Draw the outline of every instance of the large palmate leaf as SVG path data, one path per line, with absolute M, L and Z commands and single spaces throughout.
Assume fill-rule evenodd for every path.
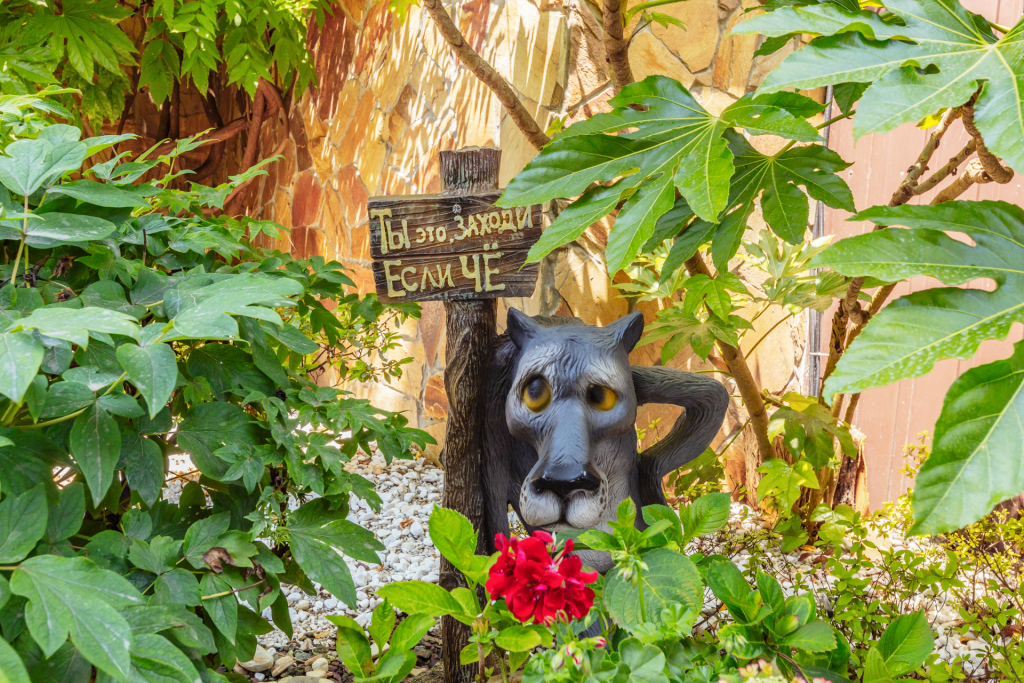
M 745 138 L 731 135 L 730 144 L 735 155 L 736 172 L 732 180 L 730 204 L 738 204 L 743 207 L 760 197 L 765 220 L 773 232 L 790 244 L 799 244 L 803 242 L 809 219 L 809 196 L 832 208 L 855 212 L 852 193 L 844 180 L 836 174 L 851 165 L 833 151 L 819 145 L 795 147 L 773 155 L 760 154 Z M 742 237 L 744 224 L 737 233 Z
M 1024 146 L 1019 145 L 1024 131 L 1024 109 L 1020 105 L 1020 90 L 1024 74 L 1024 23 L 1019 23 L 999 39 L 985 19 L 966 10 L 957 0 L 885 0 L 883 5 L 906 23 L 887 23 L 868 11 L 853 12 L 830 3 L 809 7 L 780 9 L 739 24 L 734 33 L 762 33 L 776 36 L 796 32 L 820 36 L 790 56 L 768 75 L 759 91 L 768 93 L 790 88 L 807 89 L 827 85 L 853 82 L 872 83 L 864 93 L 853 127 L 855 136 L 889 131 L 902 124 L 920 120 L 939 109 L 964 104 L 984 84 L 975 106 L 975 121 L 989 148 L 1018 170 L 1024 171 Z
M 935 430 L 932 452 L 923 465 L 916 479 L 913 494 L 914 525 L 910 534 L 933 534 L 951 531 L 970 524 L 987 514 L 1000 502 L 1024 491 L 1024 342 L 1018 342 L 1011 358 L 971 369 L 958 378 L 947 393 Z
M 802 117 L 814 112 L 806 107 L 803 97 L 789 93 L 758 98 L 746 96 L 715 117 L 705 110 L 677 80 L 653 75 L 641 82 L 626 85 L 611 102 L 616 109 L 573 125 L 554 140 L 514 178 L 499 201 L 500 206 L 517 206 L 584 194 L 548 228 L 540 245 L 531 250 L 529 258 L 536 261 L 554 248 L 579 236 L 589 224 L 603 217 L 625 199 L 608 240 L 608 268 L 612 273 L 626 266 L 653 234 L 659 218 L 672 208 L 675 191 L 682 195 L 694 214 L 714 224 L 727 205 L 735 166 L 725 131 L 738 126 L 753 134 L 773 134 L 804 142 L 819 139 L 816 130 Z M 590 186 L 597 182 L 611 182 L 626 176 L 611 186 Z
M 985 339 L 1004 339 L 1013 323 L 1024 321 L 1024 209 L 1004 202 L 986 201 L 955 201 L 933 206 L 874 207 L 855 216 L 850 220 L 869 220 L 880 225 L 904 225 L 910 228 L 875 231 L 839 241 L 817 257 L 814 262 L 849 276 L 868 276 L 892 282 L 920 275 L 932 276 L 948 285 L 959 285 L 982 277 L 996 282 L 995 291 L 949 287 L 916 292 L 895 301 L 874 317 L 845 353 L 824 388 L 824 395 L 854 392 L 925 374 L 942 358 L 971 358 Z M 974 246 L 949 237 L 945 231 L 963 233 L 974 241 Z

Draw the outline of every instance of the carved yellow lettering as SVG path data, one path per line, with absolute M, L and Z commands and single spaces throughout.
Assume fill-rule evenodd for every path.
M 405 267 L 401 272 L 400 278 L 404 289 L 409 292 L 413 292 L 417 291 L 418 285 L 414 282 L 410 285 L 406 280 L 406 275 L 410 273 L 415 273 L 417 268 L 411 267 Z
M 439 282 L 437 286 L 441 287 L 445 286 L 446 280 L 449 287 L 454 287 L 455 285 L 451 272 L 451 263 L 445 265 L 445 270 L 442 275 L 441 266 L 437 265 L 438 274 L 439 278 Z M 431 276 L 431 280 L 433 283 L 433 279 Z
M 455 216 L 455 220 L 457 224 L 457 228 L 462 230 L 462 234 L 457 234 L 453 236 L 453 239 L 461 241 L 465 238 L 467 234 L 467 230 L 464 219 L 461 215 Z
M 499 232 L 501 224 L 501 216 L 499 211 L 495 211 L 487 214 L 488 232 L 489 234 L 492 229 L 495 233 Z
M 480 267 L 479 261 L 480 259 L 480 254 L 473 254 L 474 267 L 474 271 L 470 272 L 468 268 L 467 256 L 463 255 L 459 257 L 461 262 L 463 275 L 466 278 L 475 281 L 475 292 L 481 292 Z
M 532 214 L 531 207 L 527 206 L 528 207 L 519 207 L 515 208 L 516 214 L 517 229 L 521 231 L 526 227 L 533 227 L 532 220 Z
M 393 298 L 406 296 L 406 292 L 402 290 L 396 290 L 391 283 L 397 282 L 401 280 L 401 275 L 391 273 L 391 267 L 401 267 L 402 263 L 400 260 L 385 260 L 383 263 L 387 287 L 388 296 Z
M 505 209 L 501 211 L 501 226 L 498 231 L 499 234 L 508 231 L 516 232 L 516 227 L 514 223 L 513 212 L 511 209 Z
M 388 229 L 385 225 L 384 217 L 391 217 L 392 213 L 390 209 L 375 209 L 370 211 L 370 220 L 376 219 L 379 221 L 380 227 L 381 242 L 380 243 L 382 254 L 388 254 L 388 240 L 389 236 L 387 235 Z
M 484 291 L 500 291 L 505 289 L 505 283 L 492 285 L 490 279 L 492 274 L 500 274 L 499 268 L 489 268 L 489 261 L 492 259 L 501 259 L 502 252 L 493 252 L 491 253 L 483 254 L 484 284 Z
M 417 244 L 421 244 L 425 242 L 427 238 L 427 232 L 422 228 L 417 228 L 417 238 L 416 240 Z

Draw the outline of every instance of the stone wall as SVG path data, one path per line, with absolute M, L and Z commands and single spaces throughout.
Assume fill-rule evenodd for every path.
M 300 256 L 317 253 L 346 264 L 362 292 L 372 291 L 366 201 L 372 195 L 428 193 L 440 191 L 438 151 L 469 146 L 496 146 L 502 148 L 501 184 L 515 175 L 535 153 L 489 91 L 452 55 L 425 12 L 414 6 L 400 26 L 386 10 L 386 2 L 344 0 L 322 26 L 309 26 L 320 87 L 305 95 L 291 108 L 289 124 L 282 119 L 264 127 L 262 149 L 269 152 L 291 130 L 284 161 L 274 164 L 248 199 L 250 213 L 280 222 L 293 231 L 282 247 Z M 468 41 L 509 80 L 542 126 L 563 115 L 571 122 L 606 109 L 610 90 L 599 20 L 583 0 L 473 0 L 449 6 Z M 683 21 L 687 28 L 644 26 L 634 37 L 630 54 L 636 79 L 659 73 L 681 80 L 711 112 L 717 112 L 751 89 L 791 47 L 769 58 L 754 58 L 758 37 L 725 35 L 757 4 L 752 0 L 690 0 L 657 8 Z M 549 256 L 542 264 L 537 290 L 532 298 L 500 300 L 498 328 L 502 330 L 508 305 L 534 314 L 571 314 L 591 324 L 606 324 L 629 311 L 628 301 L 618 296 L 605 271 L 601 248 L 607 237 L 608 223 L 596 223 L 575 243 Z M 407 412 L 412 422 L 441 440 L 447 405 L 442 379 L 445 366 L 444 312 L 441 303 L 426 303 L 421 320 L 402 328 L 403 347 L 395 352 L 416 358 L 400 379 L 390 384 L 354 387 L 381 407 Z M 800 387 L 798 376 L 804 353 L 804 322 L 779 326 L 751 358 L 755 375 L 773 393 Z M 637 421 L 642 427 L 662 418 L 647 440 L 667 431 L 678 411 L 657 407 L 643 410 Z M 636 364 L 655 364 L 658 349 L 645 345 L 634 353 Z M 681 353 L 672 364 L 690 369 L 710 369 L 695 358 Z M 778 320 L 763 316 L 750 343 Z M 745 415 L 731 414 L 724 435 L 742 425 Z M 658 307 L 641 304 L 650 322 Z M 733 446 L 738 451 L 754 447 L 740 439 Z

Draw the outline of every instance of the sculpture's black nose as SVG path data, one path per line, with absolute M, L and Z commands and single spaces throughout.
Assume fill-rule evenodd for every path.
M 600 486 L 600 479 L 589 464 L 585 469 L 577 467 L 563 467 L 549 466 L 537 477 L 531 481 L 535 491 L 539 493 L 546 491 L 550 491 L 564 499 L 579 491 L 596 491 Z

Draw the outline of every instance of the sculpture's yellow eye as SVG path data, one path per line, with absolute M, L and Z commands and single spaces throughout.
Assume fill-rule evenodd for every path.
M 599 385 L 592 385 L 588 390 L 587 398 L 590 404 L 595 408 L 599 410 L 606 411 L 611 410 L 617 403 L 617 395 L 612 389 Z
M 551 398 L 551 391 L 547 382 L 542 377 L 536 377 L 528 382 L 523 391 L 522 398 L 527 408 L 533 412 L 538 413 L 544 410 L 550 402 Z

